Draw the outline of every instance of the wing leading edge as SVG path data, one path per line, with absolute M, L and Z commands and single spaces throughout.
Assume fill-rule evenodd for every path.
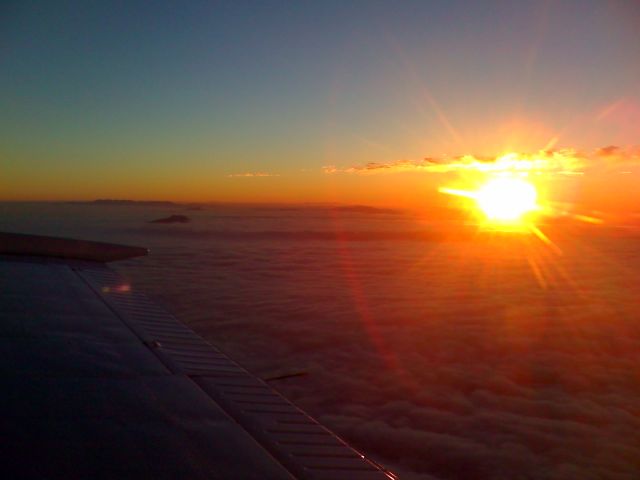
M 37 235 L 31 235 L 16 233 L 0 232 L 0 254 L 37 256 L 105 262 L 120 260 L 147 255 L 149 251 L 145 248 L 108 243 Z

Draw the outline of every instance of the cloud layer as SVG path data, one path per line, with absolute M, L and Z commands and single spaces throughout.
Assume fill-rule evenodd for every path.
M 229 178 L 233 178 L 254 177 L 274 177 L 281 176 L 278 174 L 269 173 L 265 172 L 244 172 L 246 173 L 242 173 L 228 174 L 227 177 Z
M 540 174 L 580 175 L 593 168 L 614 162 L 618 164 L 640 165 L 640 149 L 631 147 L 626 148 L 610 145 L 598 149 L 594 152 L 584 153 L 571 149 L 549 150 L 542 150 L 533 154 L 519 154 L 513 153 L 497 157 L 478 157 L 471 155 L 466 155 L 453 158 L 437 158 L 429 157 L 419 160 L 402 160 L 385 163 L 374 162 L 348 167 L 339 167 L 332 165 L 323 167 L 323 172 L 327 174 L 345 173 L 360 174 L 390 173 L 397 172 L 419 172 L 442 173 L 456 172 L 461 173 L 472 171 L 488 173 L 511 172 L 529 172 Z
M 280 211 L 268 218 L 202 217 L 186 228 L 202 231 L 245 231 L 247 235 L 160 235 L 150 229 L 142 235 L 155 254 L 148 258 L 119 265 L 139 286 L 252 371 L 265 378 L 305 371 L 306 376 L 273 382 L 274 386 L 360 449 L 410 479 L 633 479 L 640 471 L 640 383 L 636 368 L 640 362 L 639 293 L 635 279 L 640 266 L 636 234 L 598 227 L 587 235 L 564 232 L 560 227 L 549 233 L 565 253 L 559 256 L 529 237 L 484 235 L 461 239 L 448 229 L 420 242 L 374 234 L 387 231 L 406 232 L 416 229 L 416 220 L 390 215 L 377 216 L 357 214 L 284 217 Z M 316 236 L 254 235 L 258 231 L 326 232 Z M 341 241 L 352 232 L 374 232 L 372 241 Z

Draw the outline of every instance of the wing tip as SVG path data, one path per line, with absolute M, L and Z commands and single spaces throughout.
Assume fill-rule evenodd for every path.
M 144 256 L 150 253 L 146 247 L 140 247 L 59 237 L 24 234 L 20 233 L 0 232 L 0 254 L 10 255 L 37 256 L 96 261 L 102 263 Z

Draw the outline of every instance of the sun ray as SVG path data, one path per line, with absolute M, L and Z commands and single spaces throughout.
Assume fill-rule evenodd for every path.
M 562 255 L 562 250 L 554 243 L 550 239 L 543 231 L 535 225 L 532 224 L 528 226 L 532 232 L 538 238 L 544 243 L 548 246 L 556 253 L 559 255 Z
M 528 255 L 527 261 L 534 275 L 539 286 L 544 290 L 548 289 L 548 284 L 537 262 L 532 258 Z

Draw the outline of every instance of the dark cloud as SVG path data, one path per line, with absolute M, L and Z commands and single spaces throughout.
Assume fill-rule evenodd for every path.
M 600 156 L 608 156 L 616 153 L 620 151 L 620 147 L 614 145 L 610 145 L 608 146 L 602 147 L 598 149 L 597 148 L 596 154 Z

